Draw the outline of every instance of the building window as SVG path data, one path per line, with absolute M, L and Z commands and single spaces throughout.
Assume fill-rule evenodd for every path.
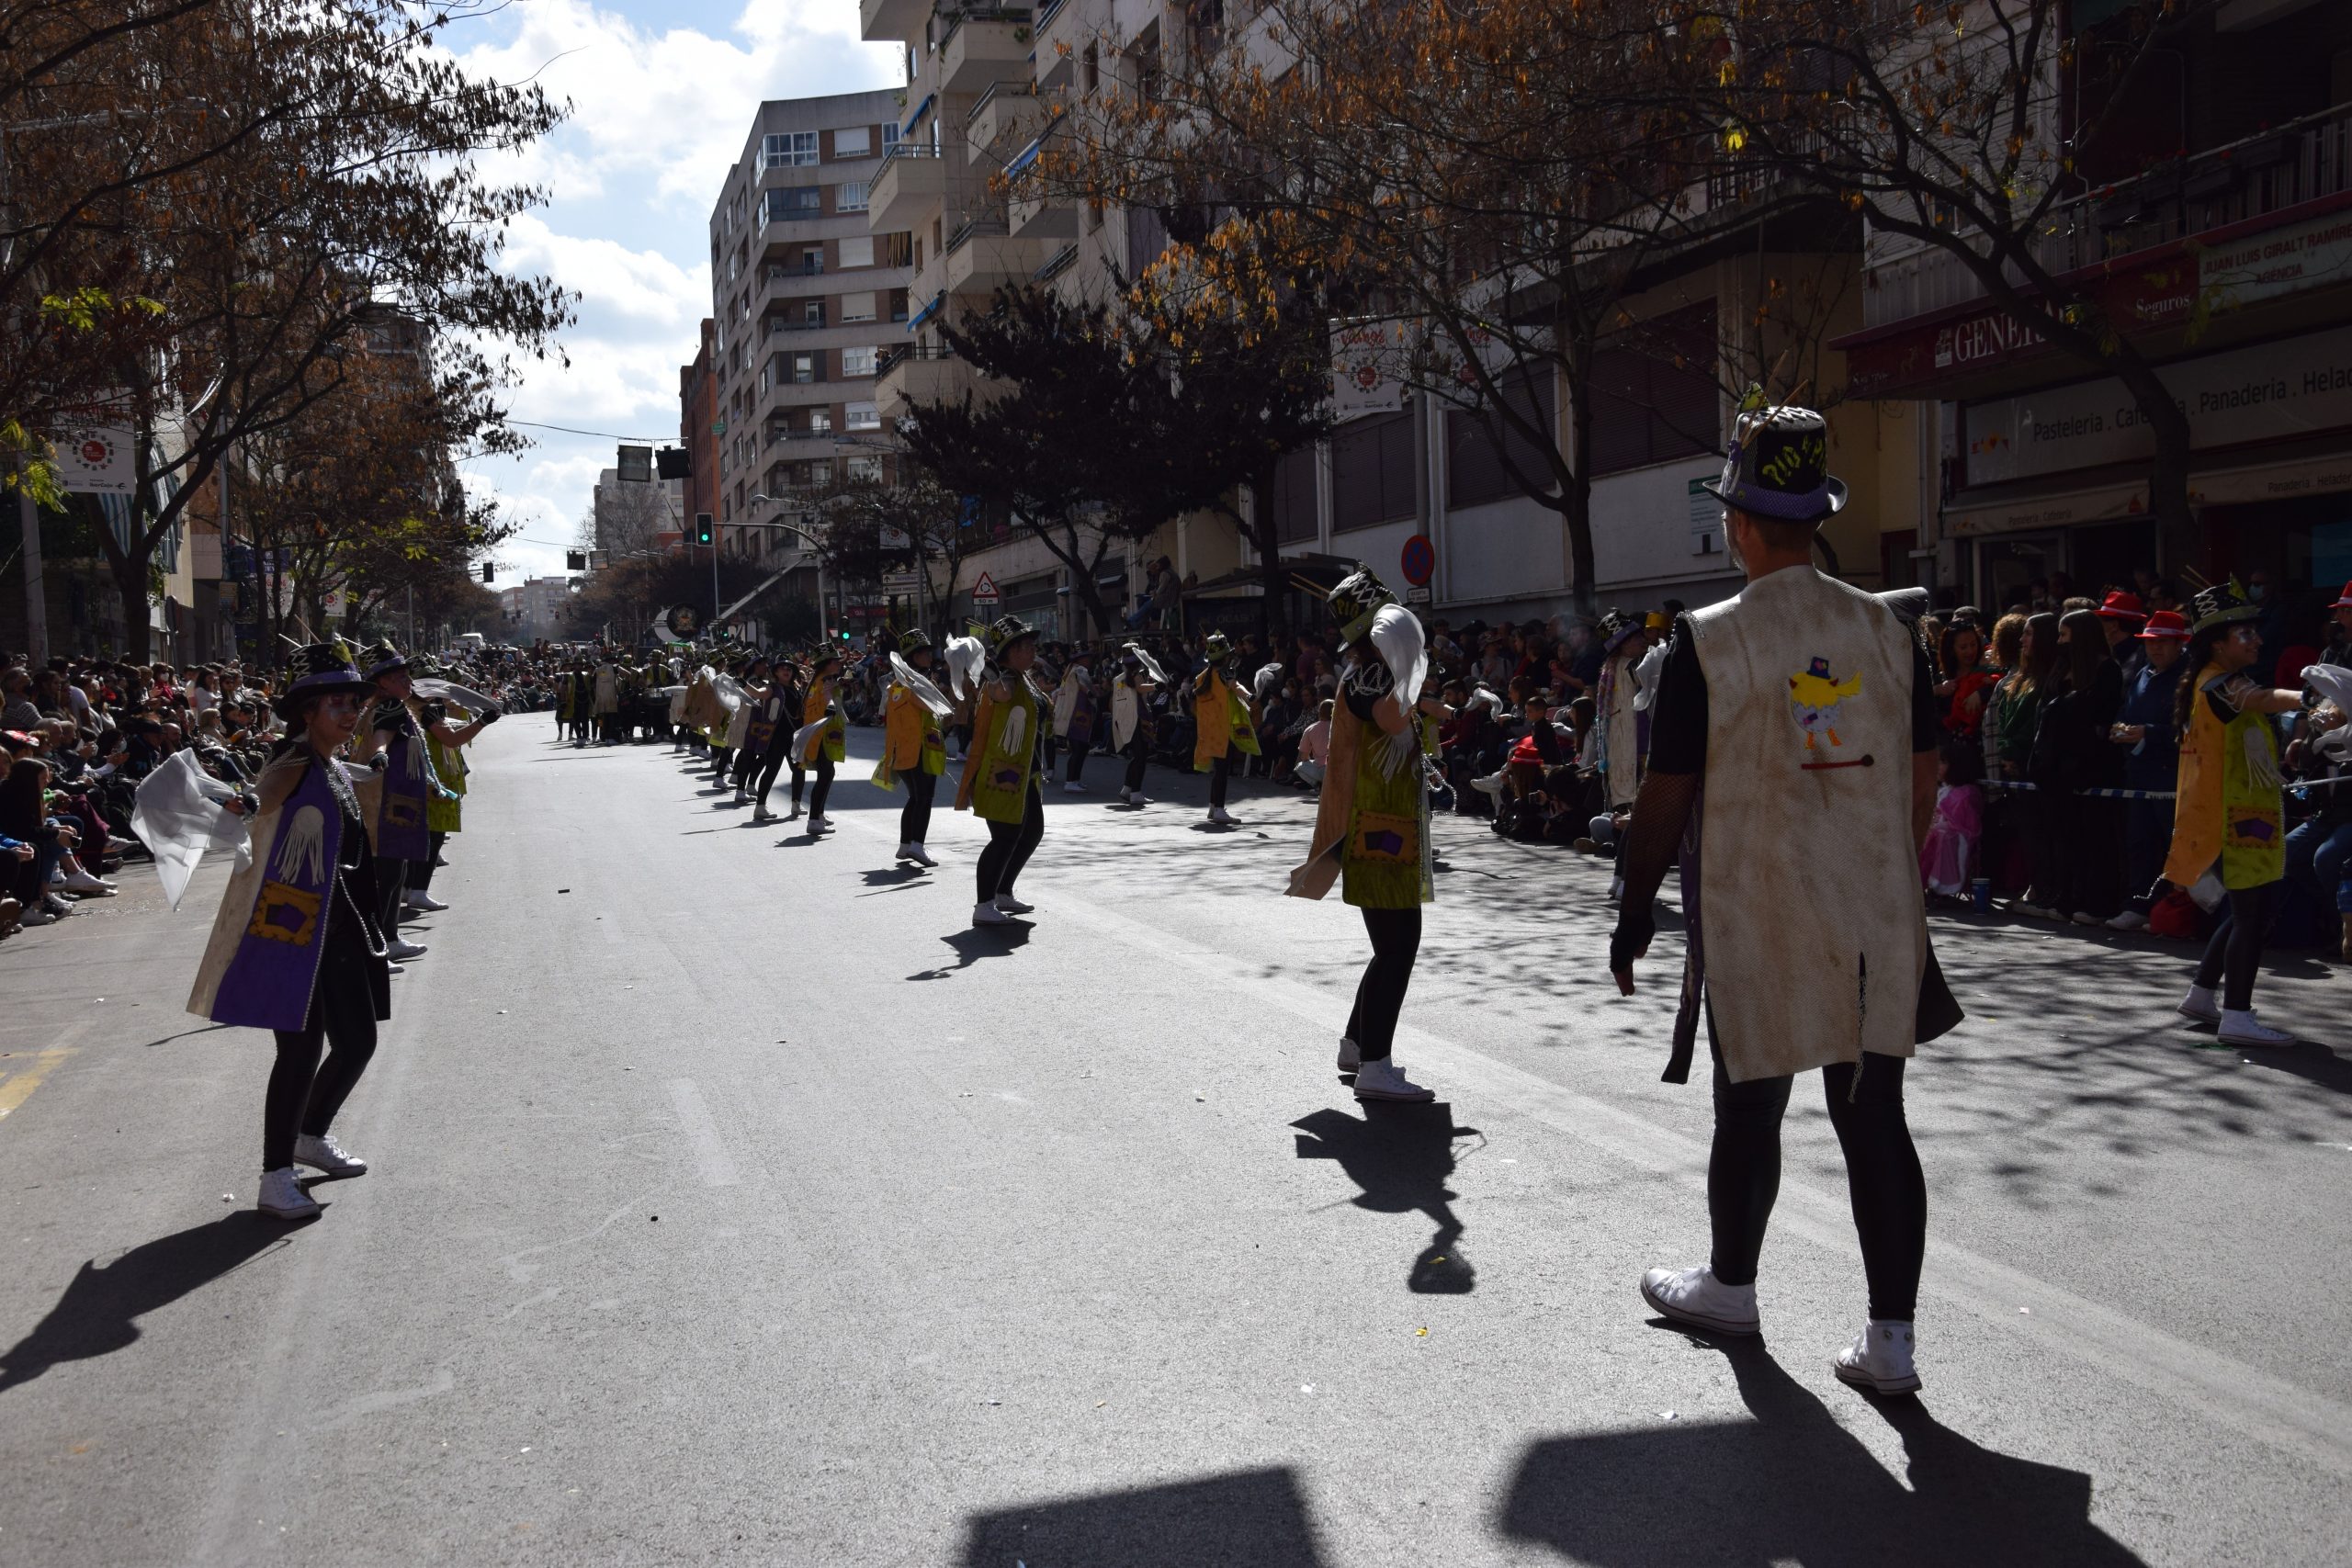
M 808 429 L 809 434 L 831 434 L 832 426 L 830 410 L 819 406 L 808 411 Z
M 837 129 L 833 133 L 834 155 L 837 159 L 863 158 L 870 155 L 871 137 L 869 130 L 865 127 Z
M 865 182 L 843 182 L 838 187 L 836 208 L 840 212 L 856 212 L 868 210 L 867 186 Z
M 875 245 L 873 237 L 869 235 L 843 238 L 838 243 L 839 265 L 843 268 L 868 267 L 875 265 Z
M 814 186 L 773 187 L 764 193 L 765 211 L 763 221 L 799 220 L 820 218 L 822 214 L 820 188 Z
M 899 127 L 894 122 L 881 126 L 881 144 L 886 152 L 899 141 Z
M 1311 446 L 1286 455 L 1277 462 L 1270 499 L 1277 543 L 1287 544 L 1315 540 L 1318 534 L 1316 475 L 1317 451 Z
M 819 363 L 820 355 L 813 352 L 791 355 L 790 378 L 794 382 L 802 384 L 812 383 L 820 378 Z
M 874 457 L 857 457 L 844 459 L 844 478 L 853 482 L 879 483 L 883 478 L 881 458 Z
M 1478 505 L 1524 494 L 1521 481 L 1547 488 L 1553 476 L 1544 451 L 1499 423 L 1492 427 L 1476 413 L 1457 410 L 1449 412 L 1446 422 L 1449 459 L 1448 505 L 1456 508 Z M 1517 375 L 1502 382 L 1499 395 L 1524 417 L 1544 430 L 1555 429 L 1557 401 L 1555 379 L 1547 367 L 1535 376 L 1532 393 L 1528 378 Z M 1505 441 L 1510 459 L 1507 462 L 1495 446 L 1498 434 Z
M 815 131 L 770 134 L 763 137 L 763 167 L 770 169 L 786 166 L 812 165 L 818 162 L 818 137 Z
M 1416 512 L 1412 418 L 1409 411 L 1357 419 L 1341 427 L 1332 440 L 1334 532 L 1340 532 L 1412 516 Z
M 845 428 L 850 431 L 876 430 L 882 426 L 876 404 L 870 402 L 853 402 L 844 406 Z M 849 355 L 859 351 L 844 351 L 845 368 Z M 873 350 L 863 351 L 869 356 L 869 364 Z
M 1715 307 L 1709 301 L 1644 323 L 1618 342 L 1595 350 L 1589 374 L 1593 417 L 1589 468 L 1596 476 L 1715 452 L 1721 436 L 1721 393 L 1715 372 L 1717 358 Z
M 854 347 L 841 350 L 843 378 L 869 377 L 875 374 L 877 351 L 872 347 Z
M 845 323 L 871 321 L 876 319 L 876 294 L 869 292 L 845 294 L 841 297 L 841 321 Z

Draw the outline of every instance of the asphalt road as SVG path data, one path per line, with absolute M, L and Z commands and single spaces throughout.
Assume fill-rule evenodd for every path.
M 1304 800 L 1237 789 L 1237 829 L 1205 828 L 1196 783 L 1154 770 L 1154 806 L 1123 809 L 1101 759 L 1091 796 L 1049 796 L 1047 838 L 1020 888 L 1038 911 L 1011 931 L 967 928 L 978 825 L 943 809 L 930 874 L 892 868 L 896 803 L 845 767 L 831 840 L 754 827 L 662 747 L 571 750 L 534 715 L 489 732 L 424 958 L 394 982 L 396 1018 L 337 1132 L 376 1164 L 300 1228 L 251 1213 L 267 1037 L 209 1027 L 180 1008 L 226 869 L 208 864 L 176 916 L 135 868 L 121 897 L 0 952 L 0 1564 L 696 1563 L 1088 1565 L 2342 1562 L 2352 1455 L 2352 1062 L 2320 1044 L 2265 1055 L 2206 1049 L 2169 1015 L 2189 960 L 2163 942 L 1939 919 L 1938 946 L 1973 1021 L 1914 1064 L 1910 1100 L 1933 1204 L 1917 1400 L 1874 1401 L 1838 1384 L 1826 1364 L 1865 1304 L 1836 1148 L 1814 1087 L 1801 1084 L 1762 1283 L 1763 1340 L 1717 1345 L 1658 1325 L 1634 1292 L 1643 1267 L 1702 1259 L 1706 1092 L 1659 1083 L 1679 941 L 1663 936 L 1638 997 L 1620 1000 L 1604 970 L 1604 867 L 1453 822 L 1398 1058 L 1441 1101 L 1365 1113 L 1329 1061 L 1364 948 L 1352 911 L 1277 896 L 1307 831 Z M 2265 1016 L 2352 1051 L 2344 972 L 2297 959 L 2265 971 Z

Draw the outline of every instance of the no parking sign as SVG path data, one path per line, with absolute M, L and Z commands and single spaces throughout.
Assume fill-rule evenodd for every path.
M 1404 543 L 1400 556 L 1400 569 L 1406 582 L 1416 587 L 1427 585 L 1432 576 L 1435 563 L 1434 546 L 1425 535 L 1415 534 Z

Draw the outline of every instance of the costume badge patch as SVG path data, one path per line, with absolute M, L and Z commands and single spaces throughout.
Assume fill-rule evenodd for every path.
M 1867 754 L 1849 759 L 1835 754 L 1844 746 L 1836 728 L 1838 710 L 1845 699 L 1857 695 L 1862 687 L 1860 675 L 1837 680 L 1825 658 L 1815 656 L 1810 661 L 1807 671 L 1789 677 L 1790 698 L 1796 725 L 1803 734 L 1805 760 L 1801 765 L 1807 771 L 1872 765 L 1874 759 Z

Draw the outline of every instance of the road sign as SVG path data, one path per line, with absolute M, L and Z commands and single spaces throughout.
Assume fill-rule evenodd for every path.
M 1434 546 L 1426 536 L 1416 534 L 1405 542 L 1400 554 L 1400 569 L 1407 582 L 1416 587 L 1426 585 L 1433 573 L 1435 559 Z
M 1001 601 L 1001 596 L 990 574 L 984 570 L 971 591 L 971 599 L 975 604 L 993 604 Z
M 1430 590 L 1425 585 L 1408 585 L 1403 601 L 1408 604 L 1429 604 L 1431 601 Z
M 915 591 L 917 583 L 916 575 L 913 571 L 884 574 L 880 579 L 879 586 L 886 594 L 910 594 Z

